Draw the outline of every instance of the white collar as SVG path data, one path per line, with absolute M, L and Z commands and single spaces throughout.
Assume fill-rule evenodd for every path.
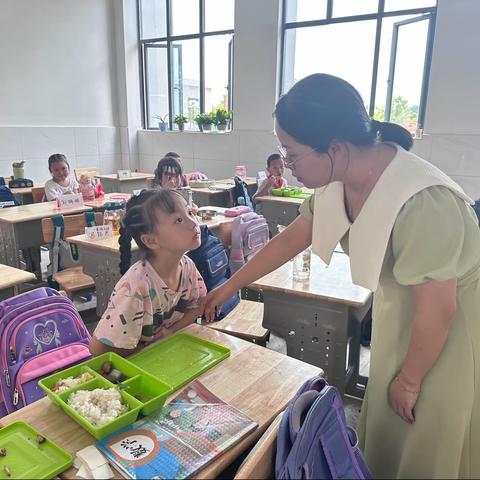
M 355 221 L 352 225 L 347 216 L 344 203 L 344 185 L 340 182 L 333 182 L 315 191 L 314 217 L 312 246 L 314 252 L 328 264 L 338 242 L 349 230 L 349 251 L 352 279 L 353 283 L 375 291 L 377 287 L 384 258 L 392 230 L 398 214 L 403 206 L 413 195 L 430 186 L 441 185 L 448 188 L 459 197 L 470 203 L 474 203 L 457 184 L 435 166 L 398 146 L 394 145 L 397 149 L 397 153 L 380 177 L 369 195 Z

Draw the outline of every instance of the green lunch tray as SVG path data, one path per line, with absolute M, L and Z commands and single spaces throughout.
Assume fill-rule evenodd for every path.
M 231 352 L 228 348 L 186 333 L 178 333 L 128 358 L 130 362 L 164 382 L 170 385 L 174 391 L 180 388 L 229 356 Z
M 70 454 L 48 439 L 47 438 L 41 443 L 37 443 L 37 435 L 42 435 L 28 424 L 22 421 L 18 421 L 0 429 L 0 448 L 6 448 L 6 456 L 0 456 L 0 479 L 47 479 L 52 478 L 69 468 L 73 462 L 73 458 Z M 6 475 L 5 466 L 10 470 L 11 476 Z
M 58 405 L 71 417 L 97 439 L 102 439 L 107 435 L 136 421 L 139 414 L 147 415 L 162 407 L 172 390 L 171 386 L 165 383 L 137 367 L 127 360 L 111 351 L 110 353 L 106 353 L 42 379 L 38 383 L 52 401 Z M 94 426 L 68 405 L 68 397 L 77 390 L 92 390 L 96 388 L 113 388 L 118 388 L 124 404 L 128 405 L 129 410 L 112 421 L 100 426 Z M 75 377 L 87 372 L 94 378 L 64 391 L 57 393 L 52 390 L 59 380 L 70 376 Z M 122 380 L 117 383 L 112 383 L 99 373 L 105 361 L 111 362 L 112 369 L 118 370 L 123 376 Z

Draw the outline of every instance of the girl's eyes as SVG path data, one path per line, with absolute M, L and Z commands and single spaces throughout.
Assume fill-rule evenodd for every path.
M 188 212 L 189 216 L 193 216 L 194 215 L 192 210 L 189 210 Z
M 176 219 L 175 223 L 181 223 L 183 222 L 183 218 L 180 217 Z

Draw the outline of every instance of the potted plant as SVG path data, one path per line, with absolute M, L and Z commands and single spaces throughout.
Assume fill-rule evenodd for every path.
M 214 122 L 217 127 L 218 131 L 225 131 L 229 122 L 231 119 L 231 112 L 227 111 L 226 111 L 222 106 L 215 111 L 215 120 Z
M 167 130 L 169 114 L 168 116 L 168 113 L 162 117 L 161 115 L 154 115 L 154 119 L 155 117 L 158 121 L 158 124 L 159 130 L 163 132 Z
M 174 119 L 174 123 L 178 126 L 179 131 L 184 131 L 184 126 L 188 119 L 185 116 L 181 115 L 176 115 Z
M 25 161 L 22 161 L 18 162 L 14 162 L 12 163 L 14 179 L 23 178 L 25 178 L 24 165 Z
M 195 121 L 199 127 L 200 131 L 206 132 L 207 131 L 211 131 L 212 124 L 214 120 L 213 119 L 211 114 L 203 113 L 204 114 L 199 114 L 195 117 Z

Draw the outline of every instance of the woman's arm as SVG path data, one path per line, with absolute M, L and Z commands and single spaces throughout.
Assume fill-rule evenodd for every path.
M 457 279 L 451 279 L 446 281 L 435 281 L 413 286 L 415 298 L 415 317 L 408 350 L 402 367 L 398 375 L 392 383 L 390 389 L 390 403 L 395 412 L 410 423 L 414 421 L 413 408 L 420 392 L 422 381 L 439 357 L 447 339 L 450 323 L 456 311 L 456 295 Z
M 107 345 L 98 340 L 95 336 L 92 336 L 89 344 L 89 348 L 91 355 L 98 356 L 104 353 L 110 352 L 114 352 L 123 357 L 127 357 L 135 353 L 142 348 L 139 347 L 132 349 L 117 348 L 112 346 Z
M 281 233 L 276 236 L 260 251 L 228 280 L 228 281 L 218 288 L 209 293 L 205 309 L 205 318 L 209 321 L 213 321 L 215 312 L 215 308 L 223 303 L 242 287 L 247 286 L 256 280 L 271 272 L 288 261 L 311 244 L 312 240 L 312 223 L 301 216 L 300 216 Z

